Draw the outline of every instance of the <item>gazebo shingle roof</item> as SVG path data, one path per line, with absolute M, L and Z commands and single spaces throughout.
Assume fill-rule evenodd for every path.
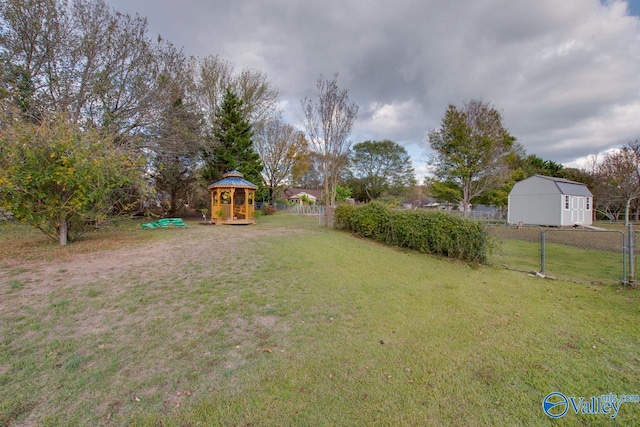
M 258 186 L 248 181 L 243 178 L 243 174 L 236 170 L 223 174 L 223 179 L 212 184 L 208 188 L 208 189 L 220 187 L 227 187 L 248 188 L 257 189 Z

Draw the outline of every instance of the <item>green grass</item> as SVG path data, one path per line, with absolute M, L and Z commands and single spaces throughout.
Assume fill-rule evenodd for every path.
M 637 290 L 534 279 L 523 273 L 490 267 L 478 267 L 387 247 L 343 233 L 320 228 L 316 219 L 284 215 L 263 216 L 256 227 L 206 227 L 155 234 L 141 252 L 165 243 L 176 246 L 170 270 L 159 270 L 155 264 L 131 269 L 114 281 L 106 279 L 52 289 L 39 304 L 36 298 L 24 299 L 0 311 L 0 426 L 27 422 L 36 425 L 135 425 L 139 426 L 226 425 L 610 425 L 612 420 L 603 415 L 578 415 L 571 413 L 553 423 L 542 411 L 542 398 L 555 390 L 573 396 L 640 393 L 640 295 Z M 614 424 L 639 425 L 640 405 L 624 403 Z M 28 281 L 22 288 L 0 287 L 0 298 L 18 298 L 38 285 Z M 203 256 L 187 255 L 183 245 L 201 248 Z M 65 264 L 64 278 L 75 272 Z M 55 258 L 60 253 L 50 249 L 49 256 Z
M 24 285 L 20 281 L 16 280 L 10 280 L 8 283 L 8 284 L 10 288 L 16 290 L 21 289 Z

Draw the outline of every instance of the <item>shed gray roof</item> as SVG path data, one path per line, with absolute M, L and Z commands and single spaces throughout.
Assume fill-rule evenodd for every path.
M 588 188 L 585 184 L 565 179 L 564 178 L 550 177 L 542 175 L 534 175 L 534 176 L 545 179 L 553 181 L 559 190 L 561 194 L 566 195 L 581 196 L 588 197 L 592 197 L 592 194 Z

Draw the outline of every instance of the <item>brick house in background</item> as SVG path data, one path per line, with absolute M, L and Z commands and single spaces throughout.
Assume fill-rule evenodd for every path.
M 286 188 L 283 192 L 283 199 L 301 204 L 302 204 L 302 198 L 306 195 L 312 203 L 322 203 L 322 190 L 307 189 L 291 188 Z

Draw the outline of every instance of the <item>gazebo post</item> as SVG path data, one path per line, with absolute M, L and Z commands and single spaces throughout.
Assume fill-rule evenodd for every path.
M 234 201 L 235 195 L 235 188 L 231 188 L 230 191 L 230 201 L 231 199 L 230 208 L 230 216 L 232 221 L 234 221 L 236 217 L 235 216 L 235 199 Z
M 211 192 L 210 207 L 211 211 L 210 212 L 211 215 L 210 216 L 212 222 L 214 219 L 214 192 Z
M 244 203 L 244 205 L 245 219 L 249 219 L 249 211 L 248 207 L 249 193 L 249 189 L 245 188 Z
M 212 219 L 215 223 L 217 225 L 221 224 L 222 219 L 219 214 L 220 208 L 220 203 L 221 197 L 220 199 L 221 194 L 220 189 L 216 189 L 213 191 L 211 191 L 212 201 L 211 199 Z

